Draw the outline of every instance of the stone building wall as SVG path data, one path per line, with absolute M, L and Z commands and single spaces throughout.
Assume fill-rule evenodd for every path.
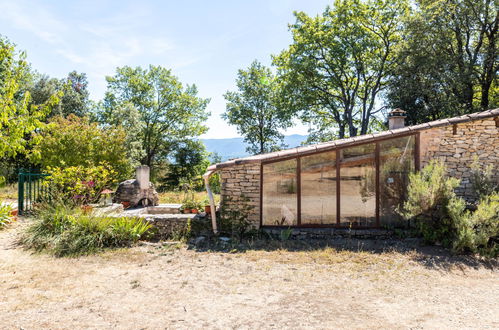
M 472 185 L 470 181 L 471 173 L 470 168 L 476 154 L 481 164 L 494 166 L 495 178 L 499 183 L 499 129 L 496 125 L 494 118 L 484 120 L 480 120 L 459 124 L 454 128 L 452 125 L 448 126 L 433 128 L 428 130 L 422 131 L 420 137 L 420 152 L 421 166 L 425 166 L 431 159 L 439 159 L 443 160 L 448 170 L 449 175 L 461 179 L 461 186 L 457 189 L 457 193 L 469 200 L 473 200 Z
M 250 208 L 249 215 L 249 220 L 255 228 L 258 228 L 260 223 L 260 164 L 246 164 L 244 165 L 235 165 L 230 167 L 224 168 L 220 170 L 221 180 L 221 194 L 222 198 L 221 203 L 222 212 L 230 210 L 242 210 L 241 206 L 244 202 Z

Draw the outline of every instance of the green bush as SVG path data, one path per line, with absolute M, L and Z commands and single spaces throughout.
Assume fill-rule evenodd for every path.
M 458 213 L 464 211 L 464 202 L 456 201 L 456 196 L 454 190 L 459 184 L 459 179 L 447 177 L 445 167 L 442 162 L 432 161 L 418 173 L 411 173 L 409 177 L 409 184 L 407 194 L 407 200 L 403 205 L 401 213 L 405 219 L 412 221 L 424 238 L 429 243 L 435 243 L 439 242 L 447 246 L 450 245 L 455 233 L 449 211 Z
M 419 172 L 410 175 L 410 182 L 408 188 L 408 197 L 403 206 L 401 213 L 406 219 L 412 221 L 427 243 L 440 243 L 446 247 L 450 247 L 456 252 L 469 252 L 478 253 L 487 257 L 497 257 L 499 253 L 499 194 L 495 193 L 482 197 L 478 204 L 476 211 L 472 212 L 466 209 L 466 204 L 464 200 L 456 196 L 454 190 L 459 184 L 459 180 L 447 177 L 444 165 L 440 162 L 433 161 Z
M 116 173 L 107 163 L 101 163 L 100 165 L 88 167 L 80 166 L 73 166 L 64 168 L 58 167 L 49 167 L 46 172 L 50 175 L 44 184 L 50 190 L 52 199 L 66 203 L 79 205 L 98 202 L 100 198 L 100 194 L 103 189 L 111 187 L 117 183 L 116 177 Z
M 246 196 L 241 196 L 242 199 L 240 203 L 238 204 L 237 209 L 232 207 L 230 208 L 226 206 L 229 204 L 234 204 L 233 199 L 229 197 L 225 198 L 222 205 L 221 216 L 219 220 L 219 231 L 222 233 L 227 234 L 235 238 L 242 239 L 244 235 L 251 227 L 251 223 L 249 220 L 249 214 L 253 207 L 249 204 L 249 200 Z
M 491 195 L 495 192 L 495 193 L 499 193 L 499 182 L 495 181 L 493 175 L 497 170 L 490 163 L 487 167 L 480 163 L 479 158 L 476 156 L 471 166 L 471 180 L 472 188 L 474 192 L 475 196 L 478 201 L 484 197 Z
M 104 163 L 117 174 L 117 179 L 121 181 L 127 179 L 132 172 L 131 164 L 127 155 L 128 149 L 125 143 L 126 133 L 122 128 L 101 127 L 96 123 L 92 123 L 88 117 L 81 118 L 73 115 L 66 117 L 58 116 L 52 117 L 49 124 L 38 133 L 33 135 L 33 141 L 37 142 L 30 154 L 30 160 L 40 165 L 42 169 L 53 168 L 84 167 L 94 167 Z
M 11 214 L 12 208 L 10 205 L 4 204 L 0 204 L 0 230 L 2 229 L 12 222 L 12 219 Z
M 468 251 L 480 254 L 487 257 L 497 257 L 499 254 L 499 193 L 494 193 L 483 198 L 478 205 L 477 210 L 472 213 L 467 211 L 460 214 L 456 214 L 454 219 L 458 227 L 457 236 L 453 244 L 454 251 L 459 252 L 464 252 Z
M 59 204 L 55 206 L 45 208 L 38 213 L 33 224 L 29 226 L 21 239 L 21 243 L 27 248 L 37 251 L 46 251 L 58 257 L 83 255 L 96 252 L 105 248 L 124 247 L 129 246 L 145 236 L 152 226 L 140 218 L 120 217 L 100 217 L 84 214 L 77 209 Z

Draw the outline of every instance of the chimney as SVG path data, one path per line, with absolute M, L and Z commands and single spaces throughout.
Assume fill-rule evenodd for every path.
M 391 130 L 405 127 L 405 125 L 406 111 L 398 108 L 393 110 L 388 114 L 388 122 L 389 130 Z

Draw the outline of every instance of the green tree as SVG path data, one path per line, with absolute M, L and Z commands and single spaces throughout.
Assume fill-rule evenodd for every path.
M 47 75 L 35 74 L 33 80 L 29 86 L 29 90 L 32 96 L 32 104 L 42 104 L 54 94 L 59 92 L 63 95 L 58 105 L 52 109 L 49 117 L 58 115 L 67 116 L 71 113 L 81 117 L 88 115 L 91 105 L 89 98 L 88 83 L 85 73 L 80 73 L 73 71 L 65 78 L 61 79 L 51 78 Z
M 400 107 L 407 111 L 409 124 L 414 124 L 491 108 L 499 106 L 499 95 L 497 73 L 499 67 L 497 42 L 499 23 L 499 9 L 497 0 L 417 0 L 413 14 L 405 22 L 405 40 L 398 52 L 397 66 L 388 93 L 388 103 L 394 107 Z
M 0 36 L 0 157 L 10 156 L 25 153 L 28 142 L 29 133 L 41 128 L 44 126 L 43 121 L 45 117 L 59 101 L 60 93 L 55 93 L 51 95 L 41 104 L 33 104 L 31 101 L 31 94 L 24 87 L 30 78 L 30 68 L 26 60 L 26 56 L 24 52 L 19 53 L 15 51 L 15 46 L 6 39 Z
M 124 142 L 126 135 L 123 129 L 111 127 L 103 128 L 99 127 L 97 123 L 93 123 L 89 121 L 88 117 L 78 117 L 74 115 L 70 115 L 66 118 L 59 116 L 53 117 L 45 128 L 33 136 L 33 139 L 38 142 L 31 152 L 30 159 L 45 169 L 49 168 L 65 168 L 82 166 L 85 167 L 93 167 L 104 164 L 112 170 L 117 173 L 117 180 L 127 179 L 131 173 L 131 167 L 127 155 L 126 146 Z
M 276 91 L 277 85 L 276 80 L 270 69 L 267 68 L 257 61 L 254 61 L 247 70 L 239 70 L 236 81 L 238 92 L 227 92 L 224 96 L 227 101 L 226 112 L 222 114 L 222 118 L 232 125 L 236 126 L 239 133 L 243 135 L 245 142 L 250 145 L 246 149 L 249 153 L 256 154 L 260 154 L 280 149 L 284 137 L 280 130 L 287 128 L 292 125 L 291 116 L 291 112 L 279 107 L 276 101 Z
M 201 141 L 193 140 L 186 140 L 177 144 L 172 158 L 172 162 L 168 167 L 168 173 L 163 180 L 168 188 L 177 188 L 183 184 L 188 184 L 190 187 L 198 190 L 203 188 L 203 181 L 202 176 L 210 164 L 207 152 L 204 145 Z
M 184 87 L 177 77 L 173 76 L 170 70 L 157 66 L 150 65 L 148 69 L 127 67 L 117 68 L 115 76 L 107 77 L 108 87 L 103 105 L 103 109 L 99 115 L 102 121 L 112 121 L 113 114 L 127 104 L 132 105 L 138 113 L 141 123 L 137 138 L 141 142 L 143 153 L 140 162 L 151 167 L 158 161 L 166 159 L 176 144 L 191 137 L 196 137 L 206 132 L 207 128 L 203 123 L 207 118 L 209 114 L 205 109 L 210 99 L 204 99 L 197 96 L 198 91 L 195 85 L 188 85 Z
M 108 112 L 103 108 L 102 104 L 98 104 L 96 115 L 94 119 L 104 126 L 119 127 L 124 129 L 126 133 L 126 137 L 124 142 L 127 147 L 127 155 L 130 160 L 133 167 L 141 165 L 141 161 L 145 155 L 141 135 L 144 129 L 144 123 L 141 119 L 141 115 L 135 106 L 129 102 L 125 102 L 117 105 L 112 109 L 113 110 Z
M 282 83 L 283 98 L 289 108 L 301 112 L 303 121 L 314 126 L 311 132 L 311 140 L 325 140 L 368 133 L 372 124 L 377 121 L 376 115 L 381 111 L 379 104 L 381 94 L 386 88 L 388 78 L 394 64 L 395 50 L 401 40 L 402 28 L 401 17 L 406 13 L 407 7 L 405 0 L 336 0 L 332 8 L 327 7 L 322 15 L 311 17 L 302 12 L 295 13 L 296 23 L 289 26 L 293 36 L 293 42 L 289 48 L 274 58 L 274 64 L 278 66 L 279 79 Z

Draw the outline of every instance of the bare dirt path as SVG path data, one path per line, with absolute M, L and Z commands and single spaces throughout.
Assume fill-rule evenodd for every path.
M 45 255 L 34 255 L 13 244 L 24 223 L 19 223 L 0 233 L 0 329 L 166 329 L 234 328 L 249 329 L 316 328 L 320 329 L 343 328 L 443 329 L 470 328 L 499 329 L 499 274 L 496 263 L 484 263 L 442 254 L 417 251 L 407 252 L 394 252 L 339 251 L 329 248 L 322 248 L 309 251 L 266 250 L 256 249 L 243 253 L 201 252 L 184 248 L 176 249 L 147 245 L 77 259 L 55 258 Z

